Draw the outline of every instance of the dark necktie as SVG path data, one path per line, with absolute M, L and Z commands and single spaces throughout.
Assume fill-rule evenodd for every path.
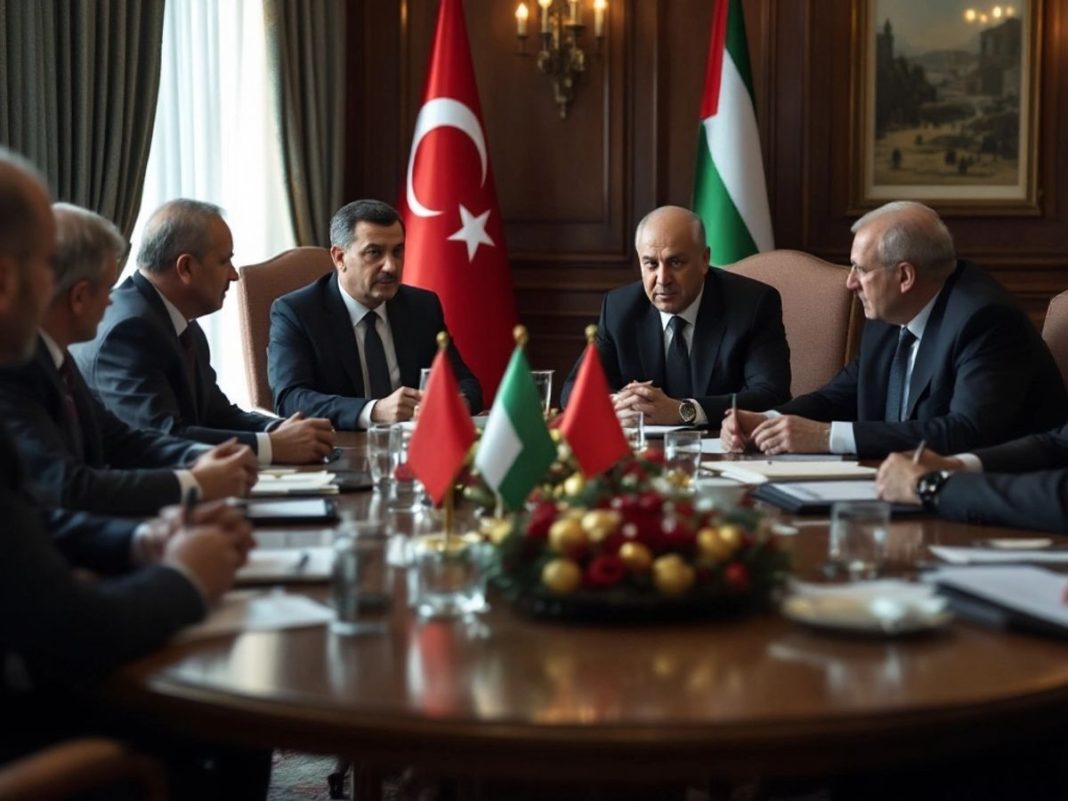
M 392 388 L 389 369 L 382 341 L 377 330 L 377 325 L 380 319 L 377 313 L 373 311 L 365 315 L 364 356 L 370 387 L 369 397 L 373 399 L 385 398 L 391 394 Z
M 906 327 L 902 327 L 899 334 L 899 340 L 895 350 L 889 373 L 884 420 L 888 422 L 898 422 L 902 420 L 906 411 L 904 407 L 905 394 L 907 383 L 908 364 L 912 346 L 916 338 Z
M 74 395 L 76 381 L 72 359 L 69 354 L 65 353 L 64 358 L 59 370 L 63 385 L 64 395 L 64 410 L 76 456 L 80 461 L 84 461 L 85 455 L 85 446 L 83 430 Z
M 195 408 L 199 406 L 199 399 L 198 394 L 196 345 L 193 330 L 193 325 L 191 321 L 179 336 L 185 370 Z
M 676 315 L 669 321 L 669 327 L 672 332 L 672 339 L 668 348 L 666 364 L 666 380 L 664 390 L 669 397 L 676 399 L 689 398 L 692 394 L 690 360 L 683 333 L 688 322 Z

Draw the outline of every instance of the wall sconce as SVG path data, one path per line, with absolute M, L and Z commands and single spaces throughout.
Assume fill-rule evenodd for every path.
M 569 106 L 574 97 L 575 84 L 586 66 L 586 55 L 580 45 L 587 26 L 583 23 L 583 3 L 579 0 L 536 0 L 540 10 L 539 25 L 540 49 L 537 55 L 537 68 L 549 78 L 552 84 L 554 101 L 558 106 L 561 120 L 566 118 Z M 601 55 L 604 40 L 607 0 L 593 0 L 595 55 Z M 527 55 L 526 46 L 529 12 L 527 2 L 519 2 L 515 13 L 520 55 Z

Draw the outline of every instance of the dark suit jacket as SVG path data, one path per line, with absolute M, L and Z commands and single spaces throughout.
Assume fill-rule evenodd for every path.
M 110 293 L 112 302 L 94 340 L 71 348 L 85 378 L 93 391 L 113 413 L 130 425 L 214 444 L 235 437 L 256 450 L 255 432 L 264 432 L 278 423 L 275 418 L 242 410 L 230 402 L 218 386 L 206 338 L 197 324 L 192 323 L 197 359 L 197 379 L 194 386 L 190 383 L 181 346 L 165 306 L 151 283 L 136 272 Z
M 740 408 L 761 411 L 788 399 L 791 377 L 788 348 L 782 323 L 781 300 L 778 291 L 756 280 L 717 269 L 709 269 L 694 329 L 691 350 L 693 396 L 704 410 L 710 426 L 717 429 L 734 392 Z M 603 301 L 598 326 L 597 346 L 610 388 L 615 392 L 631 381 L 650 381 L 662 388 L 665 382 L 664 332 L 659 311 L 650 302 L 640 281 L 608 292 Z M 566 406 L 581 362 L 579 358 L 562 388 L 561 403 Z
M 334 272 L 277 299 L 272 306 L 268 363 L 269 380 L 278 414 L 289 415 L 299 410 L 308 415 L 329 418 L 337 429 L 354 430 L 362 408 L 370 401 L 365 392 L 355 333 Z M 430 366 L 437 351 L 436 334 L 446 329 L 440 301 L 434 292 L 401 284 L 393 299 L 387 302 L 386 308 L 403 386 L 418 387 L 420 369 Z M 482 395 L 478 380 L 466 366 L 454 344 L 449 344 L 450 361 L 470 410 L 476 412 L 482 410 Z
M 993 447 L 977 449 L 974 453 L 982 462 L 984 471 L 1014 473 L 1062 468 L 1068 468 L 1068 425 L 1064 425 L 1059 428 L 1051 431 L 1024 437 Z
M 970 523 L 983 523 L 1068 533 L 1068 469 L 1062 468 L 1017 474 L 959 473 L 948 478 L 939 494 L 938 511 L 941 516 Z
M 915 359 L 909 387 L 908 419 L 901 422 L 883 422 L 890 364 L 897 343 L 899 327 L 878 321 L 866 322 L 858 357 L 823 388 L 778 407 L 778 411 L 823 421 L 853 421 L 858 455 L 863 458 L 878 458 L 891 452 L 915 447 L 924 438 L 930 448 L 941 453 L 958 453 L 1060 425 L 1068 413 L 1068 395 L 1059 371 L 1033 324 L 1007 291 L 977 266 L 962 261 L 947 281 L 934 305 Z
M 0 665 L 6 652 L 17 652 L 35 672 L 61 680 L 80 680 L 92 677 L 160 646 L 180 628 L 204 616 L 204 603 L 194 586 L 178 571 L 164 566 L 151 566 L 120 579 L 89 583 L 75 578 L 66 560 L 56 549 L 40 521 L 39 512 L 22 491 L 17 453 L 6 432 L 0 429 L 0 517 L 4 522 L 0 536 L 3 552 L 0 569 Z M 0 670 L 0 708 L 8 709 L 4 696 L 11 690 L 4 672 Z
M 25 365 L 0 369 L 0 410 L 30 476 L 27 487 L 41 506 L 93 511 L 114 515 L 152 515 L 163 505 L 180 502 L 180 486 L 173 470 L 204 448 L 195 441 L 132 429 L 104 408 L 90 393 L 75 369 L 75 385 L 72 389 L 81 429 L 82 457 L 66 418 L 63 381 L 43 340 L 39 339 L 35 358 Z
M 71 565 L 89 570 L 100 575 L 118 575 L 128 572 L 135 566 L 132 560 L 132 540 L 139 525 L 144 521 L 140 518 L 107 516 L 88 512 L 54 508 L 38 508 L 43 524 L 51 536 L 54 544 Z

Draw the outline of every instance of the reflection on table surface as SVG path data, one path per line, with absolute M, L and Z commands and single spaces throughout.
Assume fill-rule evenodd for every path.
M 650 626 L 598 626 L 533 621 L 517 616 L 498 597 L 476 621 L 420 622 L 408 611 L 404 577 L 399 574 L 389 633 L 345 638 L 321 628 L 245 635 L 171 647 L 125 670 L 109 688 L 110 696 L 193 730 L 246 742 L 337 750 L 383 761 L 413 761 L 487 771 L 535 773 L 565 756 L 575 776 L 627 775 L 669 777 L 684 773 L 731 773 L 746 769 L 793 772 L 866 764 L 878 758 L 947 752 L 993 741 L 1006 732 L 1038 732 L 1062 718 L 1068 699 L 1068 647 L 1057 641 L 954 623 L 944 632 L 909 639 L 885 640 L 834 637 L 803 629 L 771 613 L 737 620 Z M 966 544 L 991 531 L 935 520 L 907 519 L 890 523 L 889 548 L 892 563 L 912 565 L 930 544 Z M 815 576 L 827 550 L 827 521 L 798 519 L 784 541 L 801 576 Z M 343 504 L 366 515 L 382 499 L 368 492 L 341 496 Z M 291 546 L 322 539 L 321 530 L 263 536 Z M 356 437 L 341 460 L 356 469 L 363 457 Z M 327 587 L 291 588 L 326 600 Z

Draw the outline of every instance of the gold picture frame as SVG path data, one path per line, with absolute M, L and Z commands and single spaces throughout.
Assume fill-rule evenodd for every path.
M 945 214 L 1039 215 L 1037 175 L 1042 0 L 1012 0 L 1000 3 L 970 0 L 858 0 L 854 4 L 854 63 L 851 98 L 851 211 L 858 214 L 893 199 L 919 200 Z

